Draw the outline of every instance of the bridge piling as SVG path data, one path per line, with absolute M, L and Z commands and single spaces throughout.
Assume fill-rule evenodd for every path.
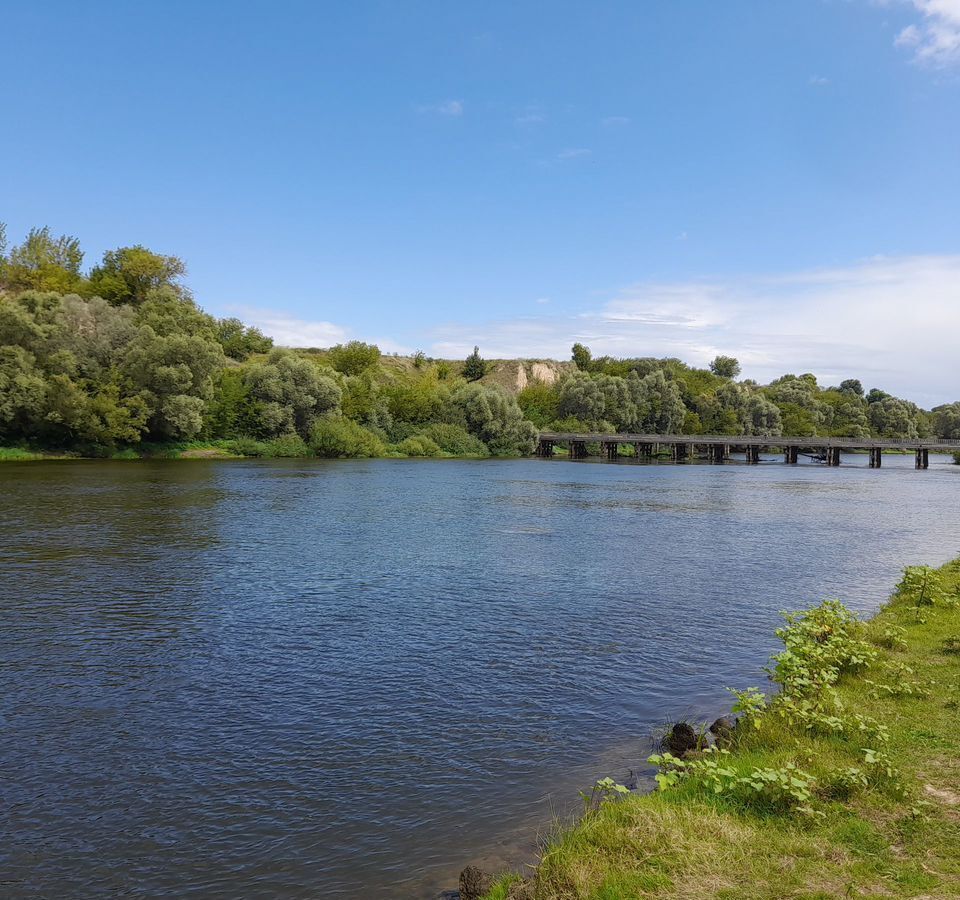
M 543 432 L 536 436 L 535 451 L 538 456 L 549 458 L 555 456 L 557 446 L 567 448 L 567 458 L 575 460 L 582 459 L 591 454 L 616 459 L 621 446 L 631 448 L 635 458 L 650 457 L 662 451 L 670 459 L 678 461 L 692 457 L 704 458 L 714 463 L 721 463 L 730 458 L 731 446 L 743 451 L 748 465 L 759 462 L 761 451 L 782 450 L 785 464 L 796 464 L 801 453 L 832 468 L 841 465 L 841 452 L 863 451 L 869 454 L 870 468 L 881 467 L 883 451 L 914 452 L 916 469 L 928 469 L 930 449 L 935 453 L 960 452 L 960 440 L 920 439 L 897 440 L 880 437 L 854 438 L 839 437 L 748 435 L 688 435 L 676 434 Z

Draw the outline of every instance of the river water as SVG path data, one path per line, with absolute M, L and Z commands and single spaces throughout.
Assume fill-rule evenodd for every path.
M 912 457 L 885 456 L 882 470 L 869 470 L 865 456 L 849 456 L 837 470 L 815 465 L 682 465 L 549 461 L 203 461 L 6 463 L 0 470 L 0 895 L 11 897 L 427 898 L 456 883 L 456 872 L 469 862 L 495 867 L 529 860 L 535 834 L 597 777 L 641 770 L 656 726 L 681 715 L 715 716 L 729 704 L 724 686 L 761 684 L 779 613 L 835 596 L 867 614 L 882 602 L 905 563 L 940 563 L 960 552 L 960 468 L 934 457 L 929 471 L 914 471 Z

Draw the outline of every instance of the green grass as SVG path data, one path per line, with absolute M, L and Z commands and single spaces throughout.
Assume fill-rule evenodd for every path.
M 663 790 L 603 802 L 573 827 L 558 831 L 545 842 L 540 861 L 523 894 L 506 877 L 500 880 L 488 898 L 530 897 L 539 900 L 626 900 L 643 897 L 794 898 L 960 896 L 960 606 L 960 560 L 939 569 L 945 590 L 933 606 L 916 607 L 917 592 L 904 587 L 870 622 L 851 625 L 849 646 L 875 656 L 864 669 L 845 662 L 835 684 L 811 689 L 789 676 L 782 694 L 757 716 L 758 727 L 739 725 L 729 757 L 708 753 L 703 760 L 718 760 L 731 771 L 729 782 L 758 770 L 796 765 L 812 777 L 812 796 L 808 804 L 790 799 L 784 804 L 742 789 L 713 792 L 709 779 L 689 775 Z M 851 725 L 857 714 L 887 726 L 888 740 L 876 732 L 862 733 Z M 834 639 L 828 625 L 798 651 L 818 653 Z M 866 763 L 864 747 L 886 752 L 889 766 Z M 848 785 L 842 773 L 856 769 L 868 783 Z M 790 710 L 814 708 L 804 726 Z
M 0 461 L 16 461 L 35 460 L 45 458 L 44 454 L 34 452 L 14 447 L 0 447 Z

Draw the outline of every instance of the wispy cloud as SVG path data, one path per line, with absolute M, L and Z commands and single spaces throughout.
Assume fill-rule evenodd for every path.
M 438 103 L 418 106 L 417 109 L 421 114 L 434 114 L 447 117 L 459 117 L 463 115 L 465 110 L 463 101 L 456 99 L 449 99 Z
M 913 5 L 922 16 L 919 23 L 909 25 L 900 31 L 895 40 L 895 46 L 912 50 L 915 60 L 920 63 L 940 68 L 944 68 L 960 63 L 960 0 L 912 0 Z
M 587 148 L 573 147 L 575 148 L 566 148 L 560 151 L 557 155 L 557 159 L 562 160 L 570 160 L 584 157 L 590 155 L 592 151 Z
M 630 123 L 630 118 L 623 116 L 609 116 L 601 119 L 601 124 L 606 127 L 624 126 Z
M 464 356 L 478 343 L 487 357 L 540 356 L 567 358 L 575 340 L 587 344 L 595 353 L 622 356 L 674 356 L 702 366 L 719 352 L 739 357 L 746 375 L 764 381 L 788 372 L 812 372 L 825 382 L 832 383 L 853 376 L 930 406 L 960 397 L 960 358 L 956 353 L 954 336 L 960 331 L 960 255 L 870 259 L 841 268 L 808 270 L 777 276 L 755 276 L 669 283 L 640 283 L 620 290 L 599 307 L 573 316 L 540 315 L 500 320 L 477 327 L 450 325 L 434 330 L 433 355 Z
M 347 338 L 348 332 L 346 328 L 331 322 L 318 320 L 308 320 L 292 316 L 284 312 L 247 307 L 240 307 L 233 310 L 243 319 L 246 324 L 255 326 L 281 346 L 296 347 L 328 347 L 342 342 Z
M 829 78 L 822 76 L 811 76 L 808 82 L 810 86 L 817 87 L 827 87 L 830 83 Z

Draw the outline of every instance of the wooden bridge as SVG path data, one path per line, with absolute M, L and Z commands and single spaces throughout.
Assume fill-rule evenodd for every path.
M 542 457 L 553 457 L 555 447 L 564 445 L 571 459 L 586 458 L 598 446 L 600 455 L 610 459 L 619 458 L 621 446 L 631 447 L 635 458 L 650 458 L 667 453 L 675 461 L 699 457 L 722 463 L 735 451 L 744 452 L 747 463 L 759 463 L 761 450 L 782 452 L 786 463 L 797 463 L 801 455 L 810 457 L 829 466 L 840 466 L 841 451 L 868 451 L 870 468 L 880 468 L 882 451 L 914 452 L 916 469 L 928 469 L 930 451 L 945 453 L 960 451 L 960 441 L 935 439 L 893 440 L 866 438 L 846 438 L 769 436 L 626 434 L 539 432 L 536 454 Z

